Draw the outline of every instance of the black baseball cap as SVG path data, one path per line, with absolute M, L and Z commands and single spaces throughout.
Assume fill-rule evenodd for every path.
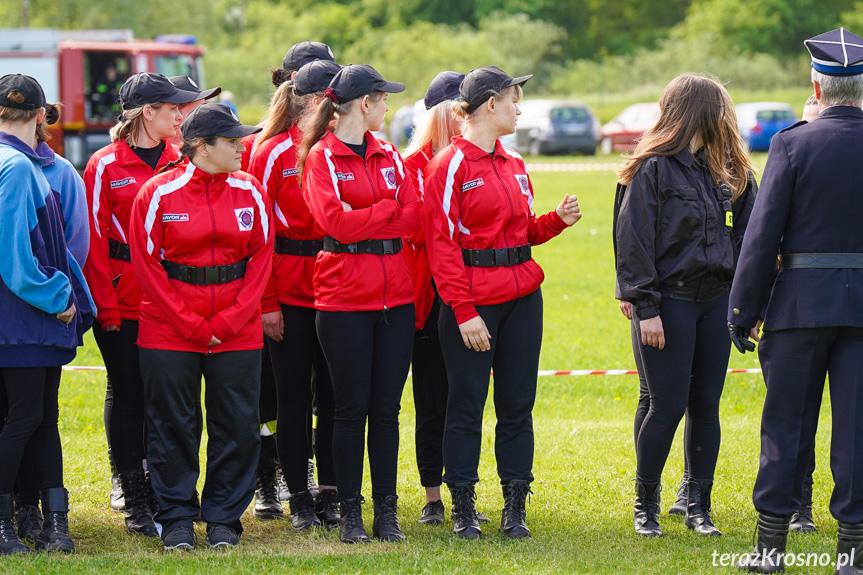
M 184 140 L 190 140 L 195 138 L 211 136 L 219 136 L 227 138 L 241 138 L 261 131 L 262 127 L 243 125 L 228 107 L 220 103 L 204 103 L 188 114 L 184 120 L 181 127 L 182 136 Z
M 335 61 L 333 53 L 328 45 L 320 42 L 312 41 L 305 41 L 293 45 L 287 52 L 283 60 L 283 69 L 290 71 L 297 71 L 306 64 L 318 60 L 322 60 Z
M 121 105 L 124 110 L 129 110 L 160 102 L 176 104 L 185 104 L 198 100 L 198 91 L 189 91 L 178 88 L 165 75 L 143 72 L 129 77 L 120 88 L 120 95 Z
M 0 78 L 0 106 L 10 108 L 25 110 L 37 110 L 46 106 L 46 99 L 41 85 L 33 78 L 29 76 L 21 74 L 8 74 Z M 24 98 L 23 102 L 17 102 L 8 97 L 13 92 L 18 92 Z
M 329 87 L 335 94 L 338 103 L 344 103 L 369 94 L 376 91 L 391 93 L 399 93 L 404 91 L 406 87 L 403 83 L 386 81 L 371 65 L 357 65 L 353 64 L 344 67 L 337 73 L 330 83 Z
M 467 112 L 472 112 L 494 95 L 511 86 L 522 85 L 534 75 L 529 75 L 513 78 L 496 66 L 488 66 L 470 71 L 461 84 L 458 95 L 470 104 Z
M 430 84 L 427 91 L 424 99 L 424 103 L 427 110 L 446 100 L 453 100 L 459 96 L 459 87 L 466 75 L 462 73 L 450 71 L 445 71 L 437 74 Z
M 174 76 L 169 78 L 170 82 L 179 89 L 191 92 L 198 92 L 198 97 L 193 101 L 208 100 L 218 95 L 222 90 L 220 86 L 209 90 L 202 91 L 196 83 L 188 76 Z
M 330 84 L 332 80 L 342 67 L 332 61 L 326 60 L 317 60 L 304 65 L 299 70 L 293 80 L 296 94 L 301 96 L 324 91 Z

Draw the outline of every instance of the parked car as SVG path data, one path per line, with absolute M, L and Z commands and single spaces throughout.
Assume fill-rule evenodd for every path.
M 798 118 L 792 107 L 786 103 L 767 102 L 741 103 L 735 107 L 740 131 L 742 137 L 751 151 L 764 151 L 768 150 L 772 137 L 781 130 L 797 122 Z
M 526 100 L 519 103 L 521 111 L 516 128 L 515 137 L 515 147 L 519 152 L 533 155 L 576 152 L 592 156 L 596 150 L 597 134 L 599 127 L 599 122 L 586 104 L 574 101 L 546 100 Z
M 627 107 L 612 120 L 602 127 L 600 133 L 600 147 L 603 153 L 608 154 L 614 152 L 629 152 L 633 151 L 637 142 L 645 132 L 655 124 L 659 117 L 660 109 L 658 103 L 639 103 Z

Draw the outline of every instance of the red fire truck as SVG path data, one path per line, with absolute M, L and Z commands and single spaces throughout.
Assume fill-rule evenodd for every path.
M 138 72 L 156 72 L 167 76 L 188 75 L 203 89 L 203 49 L 197 45 L 194 37 L 177 35 L 160 37 L 153 41 L 134 39 L 131 30 L 63 31 L 55 29 L 0 29 L 0 76 L 10 73 L 23 73 L 35 77 L 44 88 L 48 102 L 62 101 L 64 105 L 61 122 L 54 128 L 51 146 L 82 170 L 92 153 L 109 143 L 108 130 L 114 125 L 119 114 L 118 89 L 128 77 Z

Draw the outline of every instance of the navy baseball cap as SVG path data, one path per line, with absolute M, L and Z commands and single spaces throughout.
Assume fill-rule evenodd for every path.
M 183 90 L 174 85 L 168 78 L 160 74 L 142 72 L 129 77 L 120 88 L 120 95 L 121 105 L 124 110 L 136 109 L 151 104 L 160 103 L 185 104 L 198 100 L 198 91 L 191 91 Z
M 283 69 L 290 71 L 297 71 L 306 64 L 318 60 L 326 60 L 336 62 L 332 51 L 328 45 L 320 42 L 312 41 L 305 41 L 293 45 L 287 52 L 283 60 Z
M 8 74 L 0 78 L 0 106 L 30 111 L 45 107 L 46 103 L 44 92 L 40 84 L 33 78 L 29 76 L 21 74 Z M 13 92 L 17 92 L 21 97 L 10 98 Z M 23 96 L 23 101 L 18 102 L 21 98 Z
M 209 90 L 202 91 L 196 83 L 188 76 L 174 76 L 169 78 L 169 81 L 175 86 L 181 90 L 198 93 L 198 97 L 193 101 L 208 100 L 220 94 L 222 90 L 220 86 Z
M 513 78 L 496 66 L 488 66 L 470 71 L 461 84 L 459 91 L 459 96 L 469 103 L 468 113 L 474 111 L 495 94 L 502 92 L 506 88 L 517 85 L 521 86 L 534 76 L 529 75 Z
M 804 41 L 804 44 L 810 53 L 812 61 L 812 68 L 824 74 L 834 76 L 846 76 L 863 74 L 863 38 L 858 36 L 843 28 L 839 28 L 819 35 Z
M 188 114 L 182 123 L 181 130 L 183 139 L 188 141 L 196 138 L 212 136 L 219 136 L 227 138 L 241 138 L 261 131 L 262 127 L 243 125 L 226 105 L 219 103 L 204 103 Z
M 462 73 L 450 71 L 445 71 L 437 74 L 430 84 L 427 91 L 424 99 L 424 103 L 427 110 L 446 100 L 453 100 L 459 97 L 459 87 L 466 75 Z
M 399 93 L 404 91 L 406 87 L 403 83 L 386 81 L 371 65 L 356 65 L 352 64 L 344 67 L 338 72 L 332 80 L 327 91 L 331 90 L 334 94 L 334 99 L 339 103 L 344 103 L 378 91 L 390 93 Z
M 325 60 L 317 60 L 308 63 L 301 67 L 294 78 L 294 87 L 296 94 L 302 96 L 319 92 L 323 92 L 330 84 L 332 80 L 342 67 L 337 64 L 333 61 Z

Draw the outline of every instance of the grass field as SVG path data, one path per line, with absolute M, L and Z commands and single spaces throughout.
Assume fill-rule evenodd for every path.
M 246 530 L 239 550 L 218 554 L 203 547 L 191 554 L 164 555 L 158 542 L 126 536 L 121 516 L 108 510 L 109 475 L 102 418 L 104 375 L 93 371 L 65 374 L 61 391 L 61 424 L 67 485 L 71 493 L 71 530 L 79 551 L 71 557 L 45 556 L 0 559 L 0 573 L 313 573 L 586 573 L 679 574 L 735 572 L 731 567 L 713 566 L 713 553 L 740 553 L 751 547 L 755 517 L 750 498 L 758 463 L 760 413 L 765 388 L 759 375 L 728 376 L 721 406 L 723 438 L 713 498 L 715 524 L 725 533 L 721 539 L 698 538 L 684 527 L 680 519 L 663 518 L 664 538 L 648 541 L 634 535 L 632 525 L 635 460 L 631 430 L 638 386 L 636 376 L 541 377 L 534 416 L 536 433 L 535 482 L 527 516 L 534 538 L 515 542 L 503 540 L 496 532 L 502 501 L 493 458 L 493 405 L 487 406 L 477 506 L 493 519 L 482 541 L 464 542 L 452 538 L 450 523 L 430 528 L 416 524 L 423 501 L 414 455 L 412 394 L 409 381 L 403 397 L 399 478 L 400 517 L 409 541 L 402 544 L 340 545 L 336 533 L 295 534 L 287 522 L 261 522 L 247 513 L 244 520 Z M 552 210 L 564 193 L 577 193 L 585 216 L 573 229 L 533 252 L 544 269 L 545 333 L 540 369 L 592 369 L 633 368 L 627 321 L 622 317 L 613 298 L 611 214 L 615 177 L 613 172 L 535 173 L 534 179 L 537 212 Z M 825 397 L 815 477 L 815 518 L 821 529 L 814 536 L 790 536 L 790 551 L 834 553 L 836 525 L 826 509 L 832 484 L 829 472 L 829 397 Z M 683 467 L 679 432 L 664 474 L 664 510 L 671 502 Z M 101 364 L 91 337 L 76 361 L 80 366 Z M 733 353 L 731 367 L 758 367 L 756 356 Z M 832 567 L 793 567 L 791 573 L 833 573 Z M 366 505 L 366 525 L 371 527 L 371 504 Z M 204 530 L 198 526 L 199 541 L 203 542 Z M 367 476 L 365 494 L 371 495 Z

